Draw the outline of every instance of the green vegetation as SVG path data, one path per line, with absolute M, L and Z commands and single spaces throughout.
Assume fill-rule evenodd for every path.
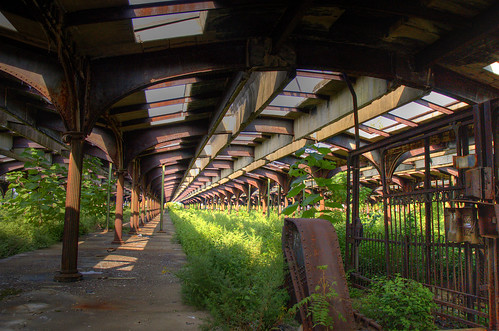
M 299 308 L 305 305 L 307 313 L 307 317 L 311 316 L 314 324 L 313 327 L 320 326 L 324 326 L 328 330 L 334 330 L 334 322 L 333 318 L 330 314 L 331 310 L 331 303 L 334 298 L 339 296 L 332 286 L 336 283 L 328 283 L 325 277 L 325 270 L 327 269 L 327 265 L 326 265 L 316 267 L 320 270 L 322 270 L 322 276 L 318 284 L 315 288 L 316 291 L 296 304 L 289 310 L 291 314 L 296 314 Z M 340 318 L 344 318 L 340 314 Z
M 378 278 L 376 283 L 373 284 L 369 295 L 361 299 L 360 311 L 367 316 L 379 322 L 387 330 L 435 330 L 433 311 L 436 309 L 436 305 L 433 301 L 433 294 L 430 290 L 414 280 L 406 279 L 397 275 L 392 278 Z
M 300 217 L 307 218 L 312 218 L 319 217 L 334 222 L 334 208 L 344 208 L 340 201 L 343 196 L 342 192 L 345 191 L 345 186 L 339 183 L 333 178 L 327 178 L 327 173 L 336 168 L 335 163 L 325 158 L 330 153 L 329 149 L 310 145 L 302 148 L 295 153 L 298 157 L 307 152 L 309 154 L 291 166 L 288 175 L 296 178 L 291 184 L 291 188 L 286 197 L 293 198 L 302 193 L 302 198 L 289 206 L 283 210 L 283 214 L 290 215 L 296 211 L 301 206 L 301 213 Z M 317 193 L 306 193 L 307 187 L 313 187 Z M 316 208 L 315 204 L 323 204 L 325 208 L 322 210 Z
M 182 291 L 186 303 L 209 310 L 213 318 L 207 328 L 268 330 L 279 323 L 285 314 L 285 307 L 288 297 L 286 290 L 282 286 L 284 279 L 284 264 L 281 247 L 281 234 L 283 222 L 274 214 L 267 218 L 259 213 L 242 211 L 230 214 L 208 210 L 178 209 L 170 209 L 170 214 L 176 228 L 177 236 L 187 255 L 189 262 L 179 275 L 183 282 Z
M 34 161 L 24 163 L 26 171 L 17 171 L 6 174 L 6 180 L 10 183 L 8 191 L 2 200 L 0 215 L 0 258 L 10 256 L 21 252 L 49 246 L 61 240 L 63 232 L 65 205 L 65 179 L 67 175 L 67 168 L 59 164 L 51 164 L 45 159 L 43 151 L 28 148 L 22 155 Z M 84 162 L 82 184 L 81 203 L 80 234 L 84 234 L 99 228 L 105 227 L 106 204 L 107 198 L 106 185 L 101 185 L 101 180 L 96 176 L 103 164 L 96 158 L 86 158 Z

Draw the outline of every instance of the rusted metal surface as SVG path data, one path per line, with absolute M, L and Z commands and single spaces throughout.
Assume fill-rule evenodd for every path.
M 498 234 L 496 205 L 492 202 L 495 192 L 490 185 L 494 180 L 494 171 L 482 171 L 493 166 L 492 135 L 486 131 L 494 132 L 490 122 L 492 106 L 486 104 L 451 115 L 446 118 L 413 128 L 412 137 L 405 134 L 400 134 L 362 148 L 350 154 L 354 157 L 375 149 L 381 151 L 382 159 L 380 176 L 383 184 L 382 209 L 385 230 L 383 234 L 365 229 L 363 234 L 356 233 L 351 225 L 353 216 L 349 213 L 347 229 L 347 263 L 354 268 L 351 278 L 355 286 L 367 287 L 375 275 L 401 273 L 403 277 L 414 279 L 428 286 L 434 293 L 436 302 L 440 307 L 436 313 L 447 320 L 471 326 L 486 325 L 493 329 L 497 328 L 498 314 L 497 240 Z M 464 166 L 445 172 L 435 172 L 431 153 L 441 153 L 442 150 L 463 160 L 471 157 L 473 162 L 459 162 Z M 404 179 L 395 177 L 393 173 L 405 160 L 400 161 L 402 155 L 420 158 L 424 164 L 424 170 L 404 175 Z M 467 135 L 475 131 L 476 163 L 470 151 L 472 143 Z M 355 168 L 350 166 L 348 170 L 355 172 Z M 469 171 L 461 168 L 475 167 Z
M 334 328 L 340 330 L 355 330 L 355 323 L 348 290 L 338 239 L 334 228 L 330 222 L 320 219 L 298 219 L 286 218 L 283 229 L 283 248 L 289 267 L 295 295 L 298 302 L 313 293 L 320 282 L 322 277 L 322 271 L 316 267 L 321 266 L 328 266 L 324 271 L 324 277 L 328 284 L 332 284 L 332 286 L 338 295 L 331 302 L 330 316 L 334 319 Z M 300 313 L 304 330 L 313 330 L 313 325 L 311 318 L 306 317 L 305 307 L 300 307 Z M 315 330 L 321 330 L 317 326 Z
M 114 237 L 113 244 L 123 244 L 124 242 L 122 238 L 123 211 L 124 184 L 124 171 L 117 171 L 117 175 L 116 198 L 115 216 L 114 231 Z
M 62 255 L 61 260 L 61 271 L 55 276 L 55 280 L 63 282 L 80 280 L 82 276 L 77 270 L 79 222 L 80 216 L 80 206 L 81 184 L 83 160 L 83 145 L 84 143 L 83 136 L 78 134 L 73 134 L 69 136 L 71 145 L 66 194 L 64 226 Z

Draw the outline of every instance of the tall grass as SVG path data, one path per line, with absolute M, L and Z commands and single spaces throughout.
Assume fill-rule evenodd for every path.
M 259 213 L 242 211 L 230 214 L 203 210 L 185 210 L 180 209 L 169 211 L 176 229 L 177 237 L 188 257 L 188 263 L 178 275 L 183 282 L 182 291 L 186 303 L 209 310 L 213 319 L 207 327 L 211 328 L 234 329 L 269 330 L 283 318 L 288 297 L 286 290 L 282 286 L 284 279 L 284 263 L 281 246 L 281 234 L 283 221 L 274 214 L 268 219 Z

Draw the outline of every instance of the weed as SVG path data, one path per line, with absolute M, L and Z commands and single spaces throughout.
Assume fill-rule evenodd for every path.
M 170 214 L 176 228 L 177 237 L 188 257 L 188 263 L 178 275 L 182 281 L 182 293 L 186 303 L 209 310 L 213 318 L 208 328 L 268 330 L 277 324 L 284 315 L 284 307 L 288 298 L 286 290 L 282 288 L 284 277 L 284 263 L 281 250 L 281 235 L 282 221 L 274 215 L 268 219 L 258 213 L 241 211 L 237 213 L 227 214 L 210 211 L 171 209 Z
M 376 283 L 373 284 L 371 292 L 362 302 L 361 312 L 367 316 L 378 321 L 385 328 L 389 330 L 435 330 L 433 311 L 437 308 L 433 300 L 433 293 L 421 284 L 413 280 L 403 278 L 398 275 L 392 278 L 378 278 Z

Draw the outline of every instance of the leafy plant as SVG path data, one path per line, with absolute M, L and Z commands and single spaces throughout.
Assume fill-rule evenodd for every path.
M 334 162 L 325 158 L 330 152 L 329 148 L 318 147 L 314 145 L 310 145 L 302 148 L 295 153 L 298 156 L 303 156 L 306 152 L 306 156 L 291 166 L 288 175 L 296 178 L 291 184 L 291 188 L 286 197 L 291 198 L 296 197 L 302 194 L 302 199 L 290 205 L 283 210 L 283 214 L 290 215 L 301 206 L 301 217 L 308 218 L 319 217 L 334 222 L 334 208 L 343 208 L 343 204 L 337 199 L 342 197 L 341 191 L 345 191 L 345 185 L 336 182 L 334 178 L 328 178 L 327 174 L 336 167 Z M 314 192 L 308 193 L 307 188 L 309 188 Z M 317 205 L 325 207 L 317 209 Z
M 285 307 L 288 297 L 287 291 L 282 287 L 284 280 L 284 262 L 281 249 L 281 237 L 282 221 L 274 213 L 268 218 L 254 211 L 249 212 L 243 211 L 231 214 L 204 210 L 170 208 L 170 214 L 176 229 L 177 236 L 188 258 L 188 263 L 178 275 L 182 281 L 182 294 L 185 302 L 209 310 L 212 317 L 208 329 L 268 330 L 275 326 L 285 315 Z
M 333 288 L 334 283 L 329 283 L 325 276 L 325 270 L 327 269 L 327 265 L 317 266 L 318 270 L 322 270 L 322 275 L 317 286 L 315 288 L 315 292 L 294 305 L 289 311 L 294 316 L 301 307 L 305 307 L 307 312 L 307 317 L 312 317 L 313 327 L 320 326 L 324 326 L 328 330 L 334 330 L 334 320 L 330 313 L 332 308 L 331 301 L 338 296 L 337 292 Z M 343 319 L 342 315 L 338 313 L 340 318 Z
M 10 172 L 5 175 L 5 179 L 10 183 L 8 192 L 2 200 L 2 207 L 0 215 L 0 258 L 5 257 L 29 250 L 50 246 L 62 238 L 64 221 L 66 191 L 65 186 L 67 174 L 67 169 L 64 165 L 51 163 L 46 159 L 43 151 L 35 149 L 26 149 L 21 155 L 31 161 L 25 162 L 23 171 Z M 95 158 L 85 158 L 83 168 L 81 202 L 80 235 L 92 231 L 104 224 L 107 197 L 106 186 L 102 184 L 98 176 L 102 164 L 100 160 Z
M 367 316 L 378 321 L 383 327 L 389 330 L 434 330 L 435 328 L 432 312 L 436 309 L 436 305 L 433 300 L 433 293 L 421 284 L 413 280 L 403 278 L 396 274 L 393 278 L 378 278 L 376 283 L 373 284 L 371 292 L 363 301 L 361 312 Z

